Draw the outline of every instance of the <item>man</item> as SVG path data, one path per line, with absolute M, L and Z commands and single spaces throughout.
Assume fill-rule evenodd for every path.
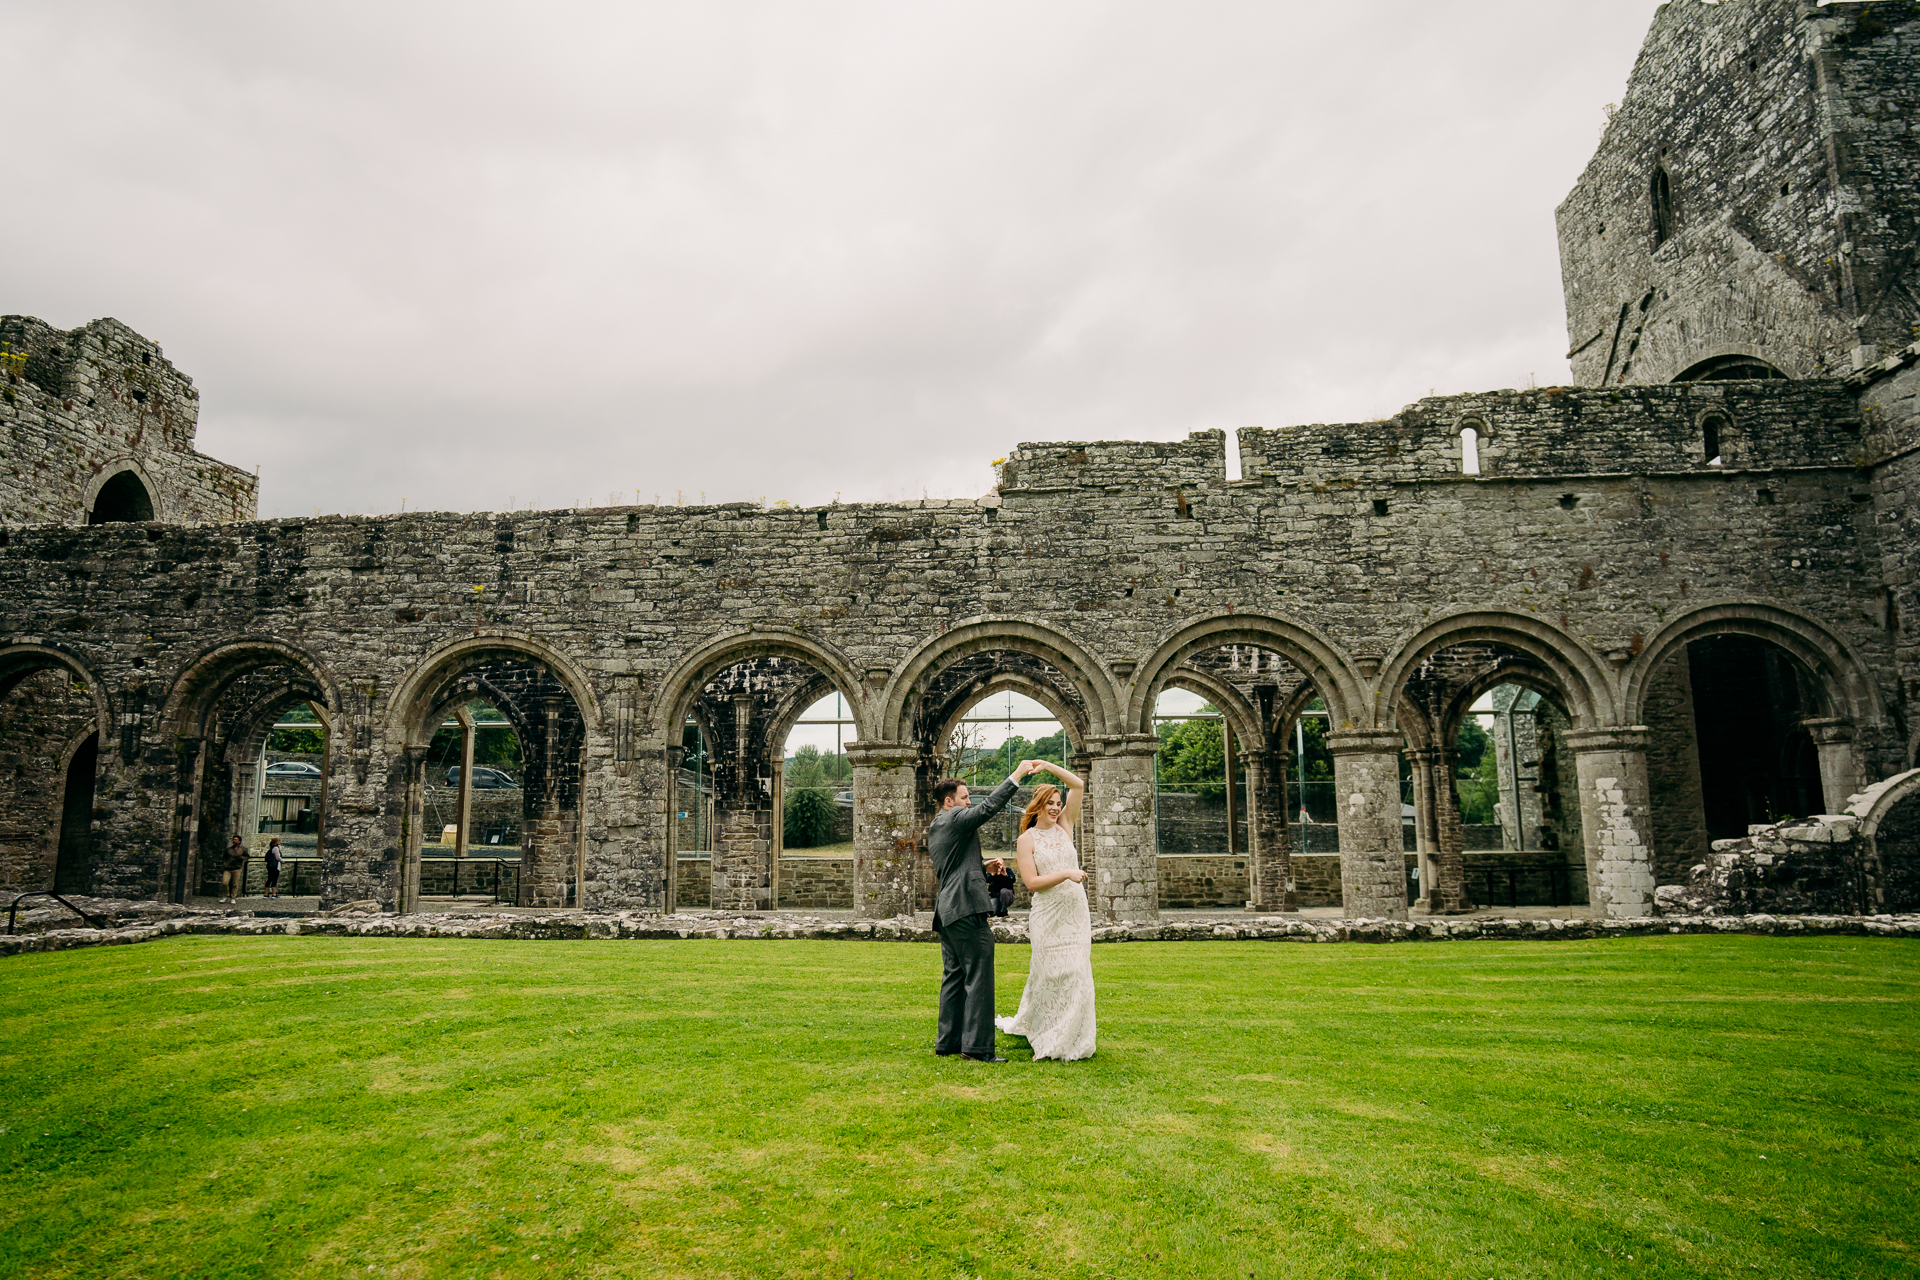
M 956 778 L 943 778 L 934 785 L 933 797 L 940 810 L 927 830 L 927 846 L 939 880 L 933 926 L 941 935 L 943 968 L 935 1053 L 942 1056 L 960 1055 L 975 1061 L 998 1063 L 1006 1061 L 994 1052 L 994 942 L 988 915 L 992 908 L 977 831 L 1007 805 L 1034 766 L 1025 760 L 980 806 L 971 805 L 967 784 Z

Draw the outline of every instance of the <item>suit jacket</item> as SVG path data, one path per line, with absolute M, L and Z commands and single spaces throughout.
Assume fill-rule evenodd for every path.
M 943 922 L 990 912 L 993 908 L 986 882 L 977 829 L 997 815 L 1018 792 L 1018 785 L 1010 776 L 986 799 L 964 808 L 943 809 L 928 827 L 926 842 L 939 882 L 934 914 L 934 926 L 937 931 Z

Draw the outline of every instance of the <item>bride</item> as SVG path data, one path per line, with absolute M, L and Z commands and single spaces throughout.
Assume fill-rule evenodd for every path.
M 1091 970 L 1091 923 L 1084 873 L 1068 831 L 1079 816 L 1084 792 L 1083 780 L 1059 765 L 1044 761 L 1026 762 L 1056 775 L 1067 788 L 1065 796 L 1053 785 L 1039 785 L 1020 818 L 1017 848 L 1019 874 L 1031 897 L 1029 921 L 1031 967 L 1016 1015 L 995 1021 L 1005 1033 L 1028 1038 L 1035 1059 L 1075 1060 L 1093 1056 L 1096 1042 L 1095 992 Z

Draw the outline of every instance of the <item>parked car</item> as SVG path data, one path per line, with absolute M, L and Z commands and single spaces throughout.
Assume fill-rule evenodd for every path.
M 483 766 L 475 766 L 474 771 L 473 786 L 477 789 L 516 789 L 521 785 L 507 774 L 494 768 Z M 446 782 L 448 786 L 457 787 L 460 782 L 461 766 L 452 766 L 447 773 Z
M 268 765 L 265 771 L 266 777 L 277 778 L 319 779 L 324 775 L 320 767 L 308 762 L 287 760 L 275 762 Z

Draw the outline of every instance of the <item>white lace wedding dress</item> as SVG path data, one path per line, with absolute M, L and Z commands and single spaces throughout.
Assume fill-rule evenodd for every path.
M 1096 1046 L 1095 990 L 1091 970 L 1091 919 L 1085 885 L 1068 880 L 1033 895 L 1028 923 L 1032 954 L 1029 973 L 1017 1013 L 1011 1018 L 996 1018 L 996 1024 L 1003 1032 L 1028 1038 L 1036 1059 L 1074 1060 L 1092 1057 Z M 1077 852 L 1063 826 L 1035 830 L 1034 859 L 1037 874 L 1044 876 L 1080 867 Z

